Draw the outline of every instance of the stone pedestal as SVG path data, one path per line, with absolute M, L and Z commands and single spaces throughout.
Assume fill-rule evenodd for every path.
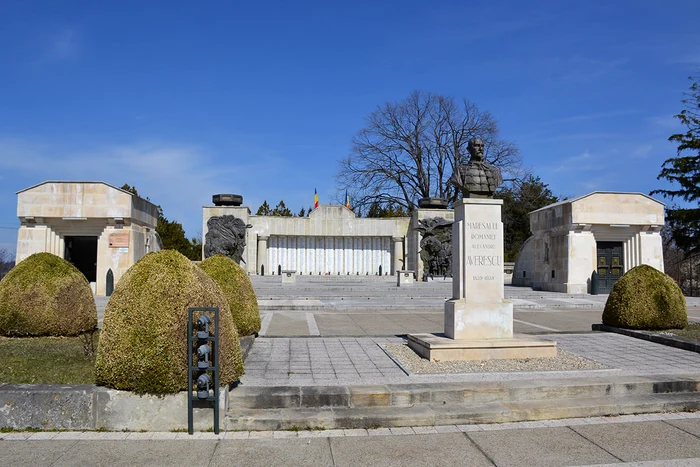
M 433 361 L 552 357 L 556 356 L 556 343 L 551 341 L 538 341 L 524 336 L 513 339 L 513 304 L 504 299 L 503 256 L 503 225 L 501 221 L 501 200 L 486 198 L 468 198 L 455 205 L 455 220 L 452 231 L 453 265 L 453 298 L 445 303 L 445 320 L 444 335 L 422 334 L 409 335 L 408 345 L 418 354 Z
M 408 270 L 401 270 L 396 272 L 397 278 L 397 287 L 413 286 L 414 282 L 414 271 Z
M 282 283 L 283 285 L 288 284 L 295 284 L 296 282 L 296 270 L 283 270 L 281 271 Z
M 501 210 L 502 200 L 492 199 L 465 199 L 455 206 L 455 221 L 452 228 L 453 262 L 453 298 L 445 304 L 445 336 L 452 339 L 512 338 L 512 303 L 504 301 L 503 262 L 503 225 L 501 221 Z

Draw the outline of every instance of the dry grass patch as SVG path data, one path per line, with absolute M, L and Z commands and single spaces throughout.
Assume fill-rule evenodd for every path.
M 14 338 L 0 337 L 0 353 L 2 360 L 0 367 L 0 383 L 15 384 L 93 384 L 95 380 L 94 373 L 95 355 L 86 355 L 84 349 L 84 339 L 80 337 L 36 337 Z

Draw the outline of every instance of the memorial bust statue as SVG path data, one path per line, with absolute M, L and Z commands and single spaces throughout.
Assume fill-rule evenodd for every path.
M 491 198 L 498 187 L 502 184 L 503 180 L 500 170 L 484 160 L 483 156 L 484 148 L 484 144 L 482 139 L 477 137 L 471 139 L 468 144 L 468 151 L 471 157 L 467 164 L 457 166 L 448 182 L 455 186 L 461 191 L 464 198 Z

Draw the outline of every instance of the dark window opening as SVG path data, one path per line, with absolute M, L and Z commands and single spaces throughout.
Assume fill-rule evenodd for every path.
M 96 282 L 97 270 L 97 247 L 98 237 L 94 236 L 68 236 L 64 238 L 65 244 L 65 251 L 64 258 L 71 263 L 84 274 L 88 282 Z

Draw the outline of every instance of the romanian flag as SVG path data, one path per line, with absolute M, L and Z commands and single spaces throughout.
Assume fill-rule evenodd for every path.
M 350 198 L 348 194 L 347 190 L 346 188 L 345 203 L 345 207 L 349 209 L 350 209 Z
M 319 202 L 317 190 L 315 188 L 314 199 L 314 209 L 317 209 L 319 206 Z

